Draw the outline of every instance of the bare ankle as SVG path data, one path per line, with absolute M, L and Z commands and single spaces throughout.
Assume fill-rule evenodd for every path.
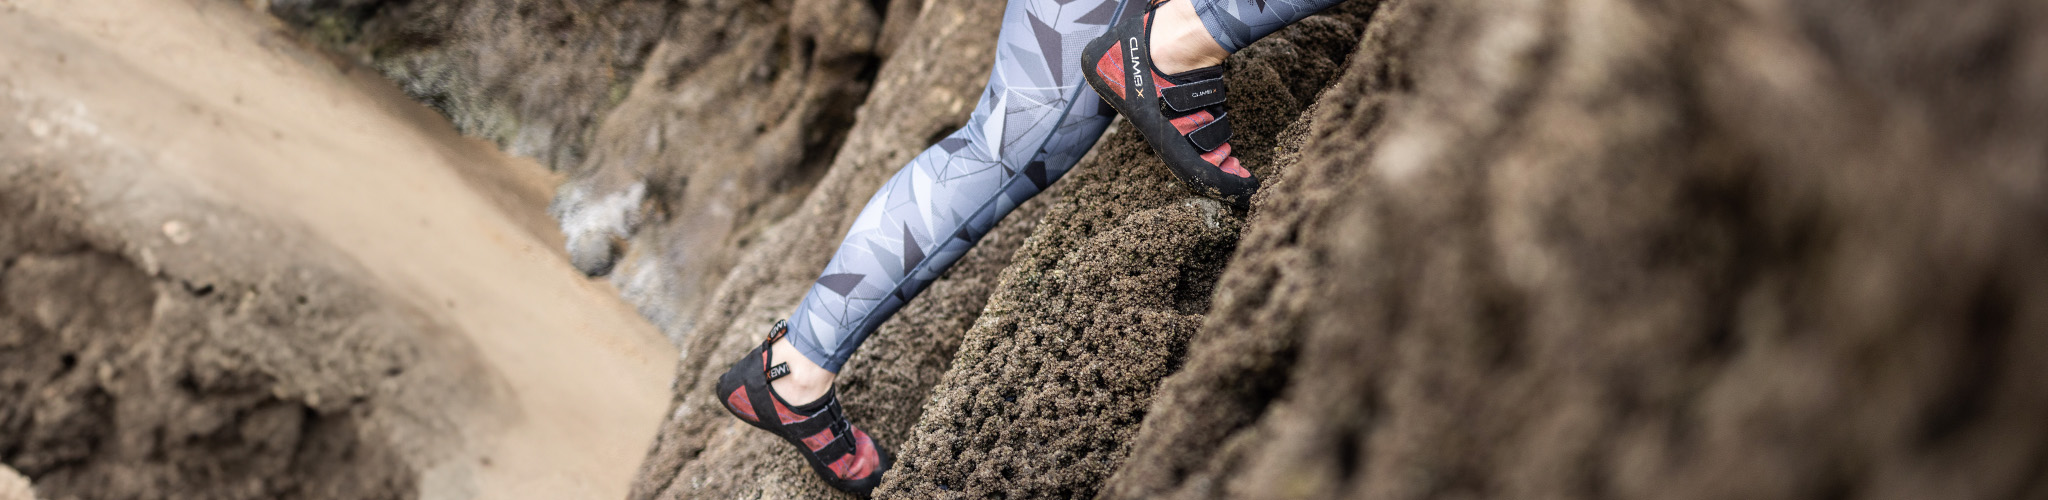
M 813 362 L 794 347 L 789 340 L 784 339 L 775 343 L 771 348 L 771 357 L 775 362 L 788 364 L 790 371 L 789 375 L 771 381 L 771 389 L 789 404 L 800 405 L 814 401 L 826 394 L 831 388 L 836 375 Z
M 1149 44 L 1152 49 L 1153 64 L 1162 74 L 1176 74 L 1221 64 L 1228 55 L 1209 33 L 1194 9 L 1190 0 L 1168 1 L 1156 10 L 1150 36 Z

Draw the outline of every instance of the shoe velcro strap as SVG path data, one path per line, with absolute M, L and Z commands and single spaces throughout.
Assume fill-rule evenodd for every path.
M 832 419 L 825 415 L 819 414 L 798 422 L 784 423 L 778 422 L 786 432 L 799 438 L 815 434 L 830 427 Z
M 831 407 L 805 422 L 805 429 L 795 434 L 801 436 L 814 436 L 823 431 L 830 431 L 833 438 L 818 449 L 812 451 L 821 461 L 828 464 L 847 454 L 856 452 L 851 426 L 834 401 Z
M 827 397 L 835 398 L 828 402 L 825 407 L 810 415 L 805 415 L 805 419 L 797 422 L 781 424 L 786 431 L 792 435 L 800 437 L 813 435 L 820 431 L 844 424 L 846 419 L 842 408 L 836 396 L 828 393 Z
M 1220 77 L 1164 88 L 1159 91 L 1163 100 L 1171 110 L 1181 112 L 1190 112 L 1220 104 L 1225 102 L 1224 80 Z
M 1229 122 L 1229 116 L 1227 112 L 1187 135 L 1188 139 L 1203 152 L 1212 151 L 1226 143 L 1232 138 L 1232 131 Z
M 840 434 L 836 429 L 834 437 L 822 447 L 811 452 L 823 463 L 830 464 L 849 454 L 855 453 L 855 447 L 849 434 Z
M 831 441 L 815 451 L 818 460 L 830 463 L 854 452 L 854 424 L 848 424 L 844 415 L 837 419 L 826 428 L 831 428 Z

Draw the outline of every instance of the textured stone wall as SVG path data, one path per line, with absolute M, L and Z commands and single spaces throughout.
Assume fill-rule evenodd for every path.
M 490 140 L 509 152 L 536 159 L 556 170 L 574 167 L 587 157 L 601 117 L 621 102 L 647 62 L 648 54 L 669 29 L 683 3 L 654 0 L 541 0 L 512 2 L 484 0 L 268 0 L 268 10 L 311 40 L 384 74 L 398 83 L 411 96 L 441 111 L 465 134 Z
M 1292 178 L 1262 199 L 1215 305 L 1183 371 L 1167 381 L 1109 498 L 2040 498 L 2048 398 L 2042 360 L 2048 357 L 2043 205 L 2048 99 L 2034 91 L 2048 74 L 2048 39 L 2036 27 L 2045 9 L 2027 2 L 1982 2 L 1966 8 L 1901 2 L 1756 1 L 1736 3 L 1533 1 L 1507 2 L 1392 2 L 1375 22 L 1347 77 L 1327 95 Z

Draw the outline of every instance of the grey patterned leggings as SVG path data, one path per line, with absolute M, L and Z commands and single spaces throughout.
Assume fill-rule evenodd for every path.
M 1019 204 L 1034 196 L 1070 170 L 1100 137 L 1115 113 L 1085 89 L 1079 58 L 1084 44 L 1105 32 L 1120 6 L 1143 8 L 1145 0 L 1010 0 L 1005 11 L 992 78 L 966 126 L 924 151 L 890 179 L 866 204 L 832 259 L 789 320 L 788 338 L 807 358 L 835 374 L 870 333 L 942 273 Z M 1175 0 L 1192 2 L 1209 32 L 1226 51 L 1233 52 L 1274 31 L 1343 0 Z

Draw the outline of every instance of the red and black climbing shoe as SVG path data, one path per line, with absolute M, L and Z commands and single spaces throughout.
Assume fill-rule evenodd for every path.
M 736 363 L 718 382 L 717 393 L 725 408 L 737 418 L 780 437 L 795 446 L 814 471 L 831 487 L 865 498 L 872 492 L 892 463 L 892 457 L 861 429 L 852 425 L 845 415 L 833 389 L 816 401 L 802 405 L 790 405 L 772 390 L 770 381 L 790 374 L 788 365 L 773 362 L 770 347 L 787 332 L 786 321 L 778 321 L 773 327 L 767 340 Z
M 1089 43 L 1082 52 L 1084 77 L 1097 94 L 1136 127 L 1175 175 L 1197 192 L 1246 209 L 1260 181 L 1242 166 L 1231 150 L 1231 126 L 1225 103 L 1225 87 L 1221 65 L 1170 75 L 1159 74 L 1152 61 L 1150 39 L 1152 10 L 1164 1 L 1144 0 L 1125 0 L 1115 21 L 1105 34 Z

